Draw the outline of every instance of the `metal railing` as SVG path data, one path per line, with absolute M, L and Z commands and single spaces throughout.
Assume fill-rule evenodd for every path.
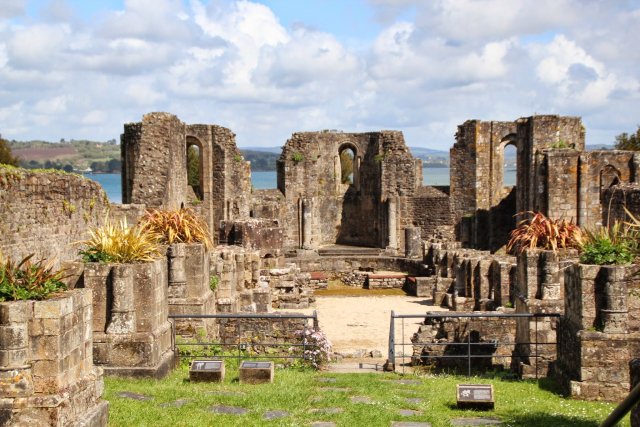
M 541 356 L 538 351 L 540 346 L 556 345 L 556 342 L 538 342 L 538 318 L 557 318 L 561 316 L 557 313 L 499 313 L 493 312 L 487 313 L 429 312 L 422 314 L 397 314 L 391 310 L 387 363 L 385 364 L 386 370 L 395 371 L 396 355 L 396 347 L 402 347 L 401 364 L 404 372 L 406 353 L 403 349 L 408 346 L 448 346 L 466 350 L 466 354 L 421 355 L 421 359 L 467 359 L 467 375 L 471 377 L 472 365 L 472 360 L 480 358 L 533 358 L 535 362 L 536 379 L 538 375 L 538 360 Z M 457 318 L 526 318 L 534 320 L 535 341 L 519 342 L 502 342 L 495 340 L 488 342 L 472 342 L 471 332 L 467 333 L 467 342 L 454 341 L 436 342 L 404 342 L 405 332 L 405 319 L 424 319 L 425 324 L 429 318 L 434 319 Z M 496 351 L 498 347 L 512 346 L 514 350 L 510 355 L 490 354 L 473 354 L 472 348 L 494 346 Z M 515 345 L 534 345 L 534 351 L 529 354 L 516 354 Z M 398 343 L 395 336 L 395 319 L 402 319 L 401 329 L 402 333 L 402 341 Z
M 172 315 L 168 316 L 172 326 L 172 344 L 175 354 L 179 354 L 181 358 L 187 358 L 206 357 L 206 350 L 211 350 L 211 356 L 216 358 L 257 359 L 309 359 L 307 350 L 315 347 L 315 344 L 307 341 L 307 330 L 317 329 L 318 321 L 316 310 L 311 315 L 299 314 L 260 314 L 254 313 L 232 314 L 202 314 Z M 187 341 L 178 343 L 176 339 L 176 320 L 186 320 L 189 319 L 232 319 L 245 320 L 254 319 L 259 320 L 282 321 L 292 319 L 304 319 L 304 325 L 300 332 L 300 342 L 288 342 L 282 343 L 257 341 L 244 339 L 243 332 L 250 332 L 254 330 L 248 325 L 246 329 L 242 329 L 245 325 L 240 321 L 239 326 L 240 330 L 235 336 L 235 342 L 219 341 Z M 285 348 L 280 354 L 271 354 L 248 351 L 251 347 L 272 348 Z M 199 347 L 204 350 L 196 355 L 179 353 L 178 346 L 191 347 Z M 285 350 L 300 347 L 302 351 L 292 353 Z M 228 349 L 232 351 L 217 352 L 216 349 Z M 309 323 L 310 319 L 312 323 L 310 327 Z

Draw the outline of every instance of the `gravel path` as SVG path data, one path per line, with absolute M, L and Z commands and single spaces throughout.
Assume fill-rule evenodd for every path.
M 379 351 L 384 358 L 387 354 L 391 309 L 397 314 L 420 314 L 430 311 L 443 311 L 443 308 L 433 306 L 430 299 L 402 296 L 342 297 L 318 296 L 316 300 L 316 307 L 302 310 L 285 310 L 289 312 L 301 312 L 309 314 L 316 310 L 321 328 L 332 342 L 334 351 L 347 356 L 355 355 L 362 358 L 362 349 L 366 352 Z M 400 337 L 404 336 L 404 342 L 410 344 L 410 338 L 417 330 L 422 319 L 396 319 L 396 343 L 400 342 Z M 412 351 L 411 347 L 407 346 L 404 353 L 410 355 Z M 396 351 L 397 355 L 401 355 L 401 349 L 397 346 Z M 404 334 L 402 327 L 404 322 Z

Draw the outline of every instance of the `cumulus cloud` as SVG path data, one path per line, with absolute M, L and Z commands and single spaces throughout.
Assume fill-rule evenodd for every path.
M 187 122 L 217 123 L 232 128 L 241 144 L 280 146 L 293 131 L 329 128 L 360 131 L 392 128 L 403 130 L 409 143 L 445 149 L 452 143 L 456 125 L 470 118 L 508 120 L 535 113 L 583 114 L 589 135 L 599 138 L 596 142 L 611 142 L 614 134 L 635 129 L 639 110 L 640 51 L 636 49 L 640 7 L 637 2 L 611 2 L 568 0 L 366 0 L 370 11 L 379 21 L 365 23 L 378 31 L 370 40 L 355 34 L 348 38 L 313 28 L 298 20 L 295 26 L 285 23 L 266 5 L 248 0 L 125 0 L 122 7 L 84 17 L 65 0 L 52 0 L 35 16 L 25 16 L 26 1 L 14 1 L 0 7 L 0 131 L 13 139 L 79 137 L 110 139 L 119 135 L 123 122 L 134 121 L 150 110 L 171 111 Z

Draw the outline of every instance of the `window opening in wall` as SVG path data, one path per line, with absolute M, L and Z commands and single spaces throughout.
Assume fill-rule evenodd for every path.
M 200 147 L 194 143 L 187 144 L 187 179 L 188 185 L 192 188 L 197 200 L 203 200 L 202 181 L 202 156 Z
M 517 167 L 517 150 L 515 144 L 508 144 L 504 146 L 503 157 L 503 185 L 507 187 L 511 187 L 516 185 Z
M 606 165 L 600 172 L 600 197 L 602 201 L 604 195 L 604 191 L 609 188 L 620 183 L 620 173 L 614 166 L 610 165 Z
M 346 184 L 354 184 L 355 162 L 354 164 L 355 155 L 354 151 L 348 147 L 341 150 L 339 154 L 340 159 L 341 173 L 341 183 Z

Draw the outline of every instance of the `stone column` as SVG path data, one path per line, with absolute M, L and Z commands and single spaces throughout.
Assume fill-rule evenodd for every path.
M 600 309 L 603 328 L 604 333 L 627 333 L 628 314 L 626 298 L 627 292 L 627 286 L 624 280 L 625 271 L 625 267 L 618 267 L 611 266 L 602 268 L 607 270 L 607 280 L 604 285 L 604 306 Z
M 124 334 L 136 332 L 136 321 L 134 297 L 133 284 L 133 271 L 131 265 L 127 264 L 114 264 L 112 270 L 112 299 L 111 318 L 106 332 L 112 334 Z
M 34 314 L 32 301 L 0 302 L 0 395 L 12 405 L 10 398 L 30 396 L 33 392 L 33 381 L 29 356 L 29 323 Z M 34 320 L 34 328 L 43 326 Z
M 417 227 L 406 227 L 405 230 L 405 258 L 420 258 L 422 255 L 422 248 L 421 229 Z
M 312 220 L 312 199 L 310 198 L 308 199 L 303 199 L 302 202 L 302 241 L 302 249 L 311 249 L 311 242 Z
M 388 202 L 388 241 L 387 252 L 395 254 L 397 250 L 397 224 L 396 201 L 394 198 L 389 198 L 387 204 Z
M 186 293 L 185 253 L 186 255 L 185 244 L 181 243 L 170 245 L 167 252 L 168 262 L 168 294 L 170 298 L 184 298 Z
M 360 191 L 360 176 L 361 158 L 362 157 L 358 156 L 354 159 L 353 172 L 353 180 L 356 191 Z

